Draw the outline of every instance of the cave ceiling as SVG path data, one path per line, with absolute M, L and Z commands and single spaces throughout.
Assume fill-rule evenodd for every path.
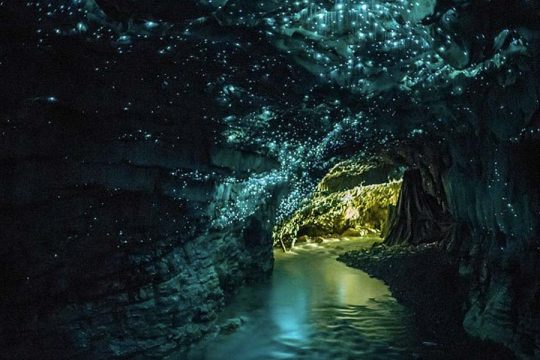
M 264 197 L 266 188 L 285 181 L 295 185 L 288 200 L 283 201 L 281 215 L 290 214 L 324 173 L 341 158 L 365 155 L 395 148 L 399 142 L 429 139 L 444 146 L 446 136 L 453 128 L 476 121 L 475 100 L 495 81 L 504 87 L 515 82 L 528 68 L 530 32 L 521 26 L 535 29 L 540 8 L 538 1 L 437 1 L 269 0 L 265 1 L 225 0 L 75 0 L 69 1 L 53 0 L 3 4 L 7 10 L 1 20 L 5 40 L 18 42 L 8 34 L 27 33 L 27 40 L 13 48 L 25 54 L 28 64 L 7 64 L 12 67 L 34 67 L 26 76 L 35 78 L 33 88 L 3 90 L 6 103 L 15 106 L 16 98 L 49 106 L 61 106 L 83 114 L 104 118 L 129 118 L 133 125 L 121 135 L 125 138 L 166 143 L 173 148 L 185 146 L 164 131 L 145 127 L 143 118 L 151 118 L 158 122 L 176 122 L 197 130 L 198 141 L 210 148 L 217 143 L 275 158 L 280 165 L 273 170 L 236 177 L 229 181 L 251 182 L 245 197 Z M 240 218 L 250 211 L 247 203 L 225 213 Z M 178 177 L 216 176 L 212 173 L 202 175 L 178 170 Z M 27 22 L 18 21 L 9 15 L 19 13 L 23 6 Z M 49 57 L 36 68 L 32 58 Z M 517 136 L 514 130 L 504 136 Z

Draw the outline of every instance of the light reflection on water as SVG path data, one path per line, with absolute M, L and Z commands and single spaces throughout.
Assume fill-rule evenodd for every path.
M 220 316 L 222 320 L 244 316 L 246 320 L 245 324 L 232 334 L 218 336 L 201 345 L 190 354 L 190 359 L 220 360 L 225 359 L 251 360 L 260 359 L 399 359 L 416 357 L 417 338 L 411 315 L 393 299 L 387 286 L 381 281 L 370 277 L 364 272 L 350 268 L 335 260 L 336 255 L 324 247 L 312 250 L 299 249 L 293 254 L 276 253 L 275 269 L 271 281 L 243 288 Z

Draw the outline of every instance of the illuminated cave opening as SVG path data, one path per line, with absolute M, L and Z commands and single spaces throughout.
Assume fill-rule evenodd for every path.
M 389 165 L 364 164 L 355 160 L 348 160 L 336 164 L 319 182 L 314 191 L 291 216 L 276 225 L 273 232 L 274 246 L 286 251 L 290 250 L 298 244 L 323 243 L 344 240 L 363 240 L 371 242 L 380 242 L 388 230 L 387 226 L 389 217 L 395 209 L 399 196 L 402 180 L 403 170 Z

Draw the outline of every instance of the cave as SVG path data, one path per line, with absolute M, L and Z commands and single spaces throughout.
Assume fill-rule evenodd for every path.
M 540 353 L 540 0 L 527 0 L 65 0 L 0 1 L 0 148 L 0 359 L 240 359 L 537 359 Z

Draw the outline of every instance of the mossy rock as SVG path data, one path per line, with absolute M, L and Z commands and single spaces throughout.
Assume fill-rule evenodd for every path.
M 396 180 L 375 184 L 367 185 L 360 183 L 353 187 L 345 190 L 335 190 L 349 186 L 348 182 L 352 177 L 372 169 L 372 165 L 362 165 L 346 162 L 333 168 L 321 181 L 309 202 L 293 214 L 291 218 L 276 226 L 274 230 L 274 244 L 282 244 L 289 248 L 297 242 L 304 242 L 304 236 L 311 238 L 317 237 L 342 236 L 357 237 L 372 234 L 379 234 L 383 231 L 390 207 L 394 206 L 397 202 L 401 185 L 401 180 Z M 338 179 L 349 179 L 340 184 Z

